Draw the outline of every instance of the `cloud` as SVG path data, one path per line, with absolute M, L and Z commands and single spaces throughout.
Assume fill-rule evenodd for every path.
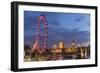
M 84 16 L 81 16 L 77 18 L 76 17 L 75 22 L 79 22 L 83 20 L 84 20 Z
M 71 29 L 67 30 L 69 29 L 60 28 L 58 29 L 52 29 L 52 30 L 48 35 L 48 41 L 50 46 L 51 44 L 51 47 L 54 43 L 58 43 L 61 39 L 62 40 L 67 44 L 73 40 L 78 41 L 76 42 L 80 43 L 84 42 L 89 41 L 90 37 L 89 39 L 90 36 L 88 32 L 86 31 L 81 31 L 77 29 L 75 29 L 69 30 Z M 52 44 L 52 42 L 53 42 L 53 43 Z

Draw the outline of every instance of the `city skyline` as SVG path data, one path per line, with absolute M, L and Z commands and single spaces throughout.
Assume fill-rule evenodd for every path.
M 57 43 L 56 44 L 61 40 L 65 42 L 64 43 L 68 46 L 72 41 L 72 40 L 76 40 L 77 43 L 85 43 L 85 42 L 89 43 L 90 41 L 90 16 L 89 14 L 77 13 L 64 13 L 48 12 L 42 12 L 28 11 L 24 11 L 24 41 L 25 45 L 29 45 L 31 48 L 35 39 L 36 38 L 34 38 L 36 34 L 36 25 L 38 18 L 41 14 L 43 14 L 47 17 L 46 18 L 48 25 L 48 40 L 47 44 L 50 46 L 47 48 L 51 48 L 53 45 L 53 44 Z M 44 30 L 44 26 L 43 22 L 39 23 L 41 24 L 40 27 L 40 31 L 43 35 L 44 33 L 43 34 Z

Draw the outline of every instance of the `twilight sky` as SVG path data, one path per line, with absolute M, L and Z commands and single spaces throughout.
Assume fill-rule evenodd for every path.
M 90 40 L 90 16 L 89 14 L 77 13 L 64 13 L 48 12 L 44 12 L 28 11 L 24 11 L 24 43 L 25 45 L 29 45 L 31 48 L 35 39 L 36 33 L 36 24 L 38 19 L 41 14 L 45 15 L 46 17 L 46 18 L 48 25 L 48 48 L 50 48 L 54 45 L 52 44 L 59 44 L 57 43 L 61 40 L 64 41 L 65 46 L 68 47 L 69 45 L 70 43 L 71 45 L 72 40 L 75 40 L 76 42 L 82 44 L 80 43 L 89 42 Z M 42 35 L 43 37 L 44 35 L 44 31 L 45 31 L 43 22 L 41 20 L 40 27 L 40 32 Z M 45 38 L 41 37 L 40 40 L 40 46 L 42 46 L 41 43 L 43 43 L 43 39 Z

